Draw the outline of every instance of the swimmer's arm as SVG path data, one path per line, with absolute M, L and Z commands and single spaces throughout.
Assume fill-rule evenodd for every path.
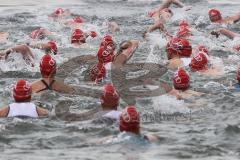
M 1 109 L 0 110 L 0 117 L 7 117 L 7 116 L 9 112 L 9 107 L 5 106 L 7 107 L 5 107 Z
M 237 34 L 229 30 L 221 28 L 221 29 L 218 30 L 218 32 L 222 34 L 231 39 L 234 39 L 237 35 Z
M 166 83 L 161 83 L 161 85 L 165 90 L 167 93 L 171 95 L 176 97 L 178 99 L 182 99 L 182 98 L 178 91 L 176 90 L 172 87 Z
M 50 49 L 51 48 L 49 44 L 45 43 L 39 43 L 35 44 L 29 44 L 28 43 L 29 47 L 36 49 L 40 49 L 42 50 L 46 49 Z
M 137 40 L 132 40 L 130 41 L 131 43 L 130 47 L 126 50 L 123 51 L 123 54 L 127 56 L 127 60 L 128 60 L 132 57 L 134 53 L 137 49 L 139 45 L 139 41 Z
M 237 23 L 240 19 L 240 13 L 237 13 L 239 14 L 229 17 L 227 17 L 221 20 L 221 23 Z
M 45 117 L 49 115 L 49 111 L 48 110 L 41 107 L 37 107 L 37 112 L 40 118 L 41 117 Z
M 147 140 L 152 143 L 156 143 L 161 141 L 162 139 L 162 138 L 156 135 L 152 135 L 148 134 L 149 135 L 146 135 Z
M 61 81 L 56 80 L 54 84 L 53 85 L 53 89 L 59 92 L 70 94 L 73 94 L 75 91 L 73 87 L 68 85 Z
M 177 6 L 182 8 L 183 6 L 184 8 L 184 4 L 178 0 L 165 0 L 157 10 L 159 12 L 164 9 L 167 8 L 169 8 L 171 4 L 173 4 L 177 5 Z

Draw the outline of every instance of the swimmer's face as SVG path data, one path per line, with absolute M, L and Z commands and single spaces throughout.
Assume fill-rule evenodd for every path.
M 217 15 L 213 16 L 209 16 L 209 17 L 211 21 L 212 22 L 216 22 L 222 19 Z

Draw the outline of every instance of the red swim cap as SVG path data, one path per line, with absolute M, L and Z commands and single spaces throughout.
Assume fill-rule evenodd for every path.
M 124 132 L 129 132 L 137 134 L 141 133 L 140 132 L 140 116 L 135 107 L 133 106 L 127 106 L 122 112 L 120 116 L 120 121 L 119 128 L 121 132 L 126 131 Z
M 115 88 L 112 84 L 106 84 L 108 85 L 104 85 L 103 90 L 103 95 L 101 97 L 101 102 L 102 106 L 114 109 L 117 109 L 117 107 L 119 104 L 119 96 Z
M 199 54 L 193 57 L 190 64 L 189 65 L 192 71 L 198 71 L 206 69 L 208 64 L 208 59 L 206 53 L 202 52 L 199 53 Z
M 63 8 L 59 8 L 55 10 L 54 14 L 57 15 L 61 15 L 64 11 L 64 9 Z
M 240 44 L 235 46 L 234 45 L 234 49 L 239 52 L 240 52 Z
M 190 84 L 190 78 L 188 73 L 182 68 L 181 68 L 177 70 L 173 77 L 173 84 L 175 89 L 180 90 L 185 90 L 189 88 Z
M 222 18 L 220 11 L 215 9 L 211 9 L 211 11 L 210 9 L 208 13 L 209 15 L 209 19 L 210 17 L 211 22 L 215 22 L 221 20 Z
M 32 89 L 31 86 L 28 81 L 22 80 L 21 80 L 17 81 L 17 82 L 13 89 L 13 96 L 16 102 L 24 102 L 30 100 L 31 100 Z
M 179 24 L 180 27 L 189 27 L 189 23 L 185 20 L 182 20 Z
M 113 36 L 108 35 L 104 36 L 104 37 L 100 45 L 101 46 L 107 47 L 105 46 L 111 47 L 114 51 L 116 47 L 116 46 L 114 41 L 112 37 Z
M 50 52 L 54 54 L 55 56 L 57 53 L 58 49 L 56 43 L 53 41 L 49 41 L 48 44 L 49 44 L 51 49 Z
M 172 55 L 177 55 L 181 57 L 190 57 L 192 53 L 192 49 L 191 45 L 188 40 L 179 38 L 172 38 L 168 43 L 166 49 L 167 49 L 168 59 L 171 59 L 172 57 Z
M 237 79 L 240 84 L 240 68 L 238 68 L 237 75 Z
M 207 54 L 208 56 L 209 52 L 206 46 L 202 45 L 199 45 L 198 47 L 198 51 L 201 52 L 203 52 Z
M 79 42 L 83 43 L 86 43 L 86 36 L 85 36 L 83 31 L 80 29 L 75 29 L 75 30 L 72 35 L 71 39 L 71 43 L 81 43 Z
M 44 34 L 43 33 L 44 29 L 42 28 L 38 29 L 37 29 L 33 31 L 32 32 L 30 36 L 32 39 L 43 39 L 44 38 Z
M 110 49 L 106 47 L 100 47 L 98 51 L 97 57 L 98 57 L 99 62 L 104 63 L 112 62 L 113 61 L 115 56 L 113 51 L 110 47 Z
M 106 69 L 104 65 L 105 64 L 103 64 L 99 62 L 99 63 L 93 66 L 90 70 L 90 76 L 92 81 L 102 81 L 106 76 Z
M 90 34 L 89 35 L 93 38 L 97 37 L 97 33 L 94 31 L 90 31 Z
M 77 23 L 84 23 L 86 21 L 80 16 L 78 16 L 74 18 L 74 22 Z
M 55 75 L 57 66 L 56 61 L 50 56 L 52 55 L 47 54 L 43 56 L 40 63 L 40 70 L 42 77 L 46 78 L 50 78 L 48 77 Z
M 179 31 L 177 33 L 177 37 L 180 38 L 186 38 L 190 36 L 191 36 L 191 32 L 188 27 L 184 26 L 180 26 Z

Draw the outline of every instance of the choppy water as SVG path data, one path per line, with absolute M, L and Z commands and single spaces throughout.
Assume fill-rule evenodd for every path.
M 225 4 L 215 3 L 210 4 L 205 1 L 185 1 L 194 8 L 190 11 L 184 12 L 180 9 L 174 8 L 175 15 L 168 27 L 172 32 L 176 31 L 178 22 L 183 18 L 187 18 L 197 30 L 192 41 L 193 46 L 203 43 L 209 47 L 212 55 L 222 58 L 214 61 L 218 65 L 226 72 L 224 76 L 213 78 L 202 76 L 196 73 L 191 73 L 192 88 L 208 93 L 200 98 L 193 98 L 187 101 L 177 101 L 173 98 L 166 95 L 152 98 L 137 99 L 137 108 L 147 115 L 160 110 L 166 114 L 142 123 L 142 134 L 157 134 L 164 140 L 157 144 L 148 144 L 140 139 L 119 133 L 116 124 L 111 125 L 94 121 L 76 122 L 67 122 L 54 118 L 41 119 L 37 120 L 31 119 L 0 119 L 0 159 L 59 159 L 127 159 L 131 160 L 187 159 L 204 159 L 208 160 L 233 159 L 240 159 L 240 127 L 239 92 L 227 90 L 228 85 L 235 82 L 235 73 L 240 57 L 219 44 L 226 44 L 233 45 L 231 41 L 224 38 L 217 40 L 209 35 L 209 32 L 218 26 L 210 25 L 207 15 L 208 9 L 214 7 L 220 8 L 225 15 L 230 15 L 239 11 L 240 5 L 237 0 Z M 50 21 L 47 16 L 57 7 L 69 8 L 73 13 L 81 15 L 89 22 L 88 29 L 96 29 L 102 36 L 105 32 L 101 29 L 103 20 L 114 20 L 122 27 L 120 33 L 116 33 L 115 37 L 118 43 L 127 39 L 138 39 L 142 42 L 138 50 L 129 63 L 146 61 L 162 63 L 162 57 L 165 57 L 165 47 L 166 41 L 157 32 L 152 34 L 149 42 L 144 42 L 141 35 L 144 29 L 153 22 L 146 14 L 150 9 L 155 8 L 159 5 L 160 1 L 141 0 L 117 1 L 103 0 L 79 1 L 75 0 L 52 2 L 27 0 L 24 5 L 22 1 L 1 1 L 0 16 L 0 30 L 10 32 L 9 42 L 1 44 L 1 50 L 14 44 L 29 42 L 28 35 L 34 28 L 45 27 L 59 34 L 57 38 L 60 54 L 55 57 L 59 65 L 74 57 L 96 52 L 101 39 L 91 40 L 87 46 L 79 49 L 73 48 L 69 42 L 71 30 L 55 22 Z M 32 81 L 40 77 L 37 72 L 39 68 L 32 68 L 24 65 L 20 57 L 14 56 L 6 63 L 0 61 L 0 69 L 7 73 L 1 74 L 0 85 L 0 107 L 12 101 L 11 94 L 12 84 L 19 78 L 28 77 Z M 71 109 L 75 111 L 82 110 L 88 110 L 97 105 L 98 100 L 90 97 L 71 96 L 48 92 L 40 96 L 35 96 L 34 100 L 39 100 L 51 106 L 65 99 L 73 101 L 77 104 Z M 77 79 L 80 71 L 76 69 L 76 72 L 66 79 L 67 82 L 80 85 L 85 84 Z M 111 135 L 115 135 L 115 140 L 103 144 L 97 144 L 98 139 Z M 239 23 L 231 26 L 223 26 L 240 33 Z M 36 67 L 43 53 L 38 50 L 32 50 L 37 57 Z M 121 101 L 121 108 L 124 108 L 125 102 Z M 177 118 L 176 112 L 184 115 Z M 191 109 L 186 106 L 191 106 Z

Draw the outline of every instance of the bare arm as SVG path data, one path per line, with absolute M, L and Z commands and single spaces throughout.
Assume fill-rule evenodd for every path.
M 48 110 L 41 107 L 37 107 L 37 112 L 40 118 L 41 117 L 45 117 L 49 115 L 49 111 Z
M 165 0 L 157 10 L 159 12 L 164 9 L 167 8 L 169 8 L 171 4 L 173 4 L 177 5 L 177 6 L 182 8 L 183 6 L 184 8 L 184 4 L 182 3 L 178 0 Z
M 8 116 L 9 108 L 10 107 L 5 107 L 1 109 L 0 112 L 0 117 L 7 117 Z
M 240 13 L 236 14 L 237 15 L 232 16 L 222 19 L 222 23 L 237 23 L 240 19 Z
M 75 91 L 73 87 L 68 85 L 63 82 L 58 80 L 59 81 L 55 81 L 55 83 L 53 85 L 53 89 L 59 92 L 70 94 L 73 94 Z
M 229 30 L 225 29 L 219 29 L 218 32 L 226 36 L 231 39 L 234 39 L 237 35 L 237 34 Z

